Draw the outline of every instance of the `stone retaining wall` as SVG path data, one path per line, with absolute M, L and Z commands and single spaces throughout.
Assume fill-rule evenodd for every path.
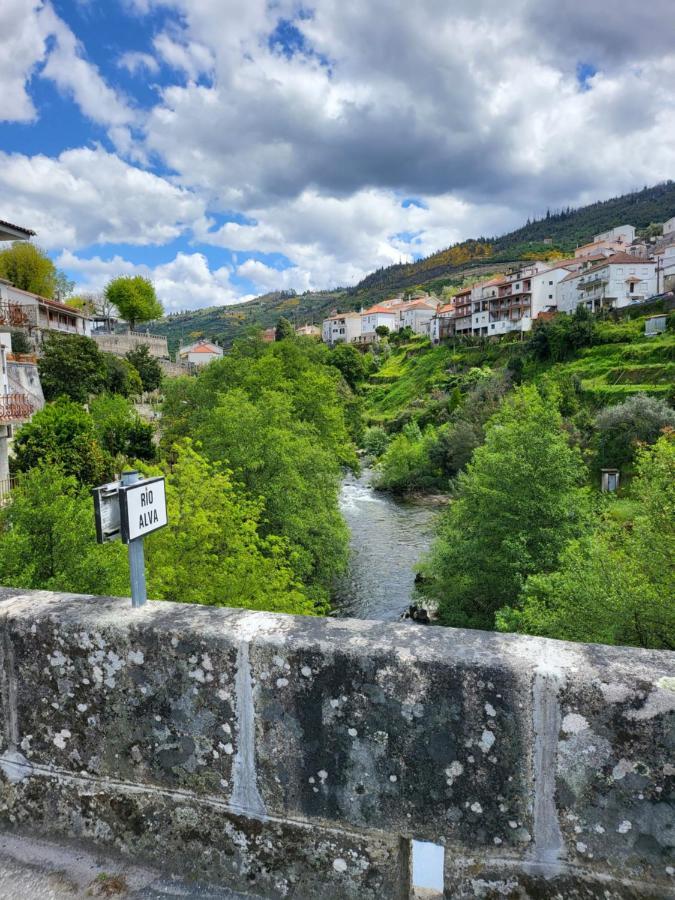
M 445 847 L 446 898 L 667 898 L 675 891 L 673 779 L 675 772 L 675 654 L 574 644 L 508 635 L 351 620 L 316 619 L 164 603 L 133 611 L 128 600 L 0 590 L 3 728 L 0 737 L 0 819 L 6 826 L 113 847 L 132 857 L 266 897 L 384 900 L 410 897 L 410 840 L 426 840 Z

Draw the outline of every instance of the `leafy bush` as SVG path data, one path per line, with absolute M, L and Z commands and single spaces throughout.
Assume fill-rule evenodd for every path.
M 675 428 L 675 412 L 663 401 L 644 394 L 636 394 L 620 404 L 603 409 L 596 418 L 596 464 L 598 468 L 630 468 L 640 443 L 653 444 L 665 428 Z
M 569 358 L 572 354 L 585 347 L 591 346 L 597 339 L 597 326 L 594 318 L 584 305 L 579 305 L 572 315 L 560 314 L 550 321 L 536 323 L 526 346 L 528 351 L 537 359 L 541 361 L 561 361 Z
M 103 394 L 93 399 L 90 405 L 90 413 L 101 445 L 112 456 L 123 455 L 128 460 L 141 460 L 150 461 L 156 459 L 156 449 L 153 443 L 154 430 L 151 424 L 144 421 L 123 396 Z
M 363 448 L 374 457 L 380 457 L 385 451 L 389 442 L 389 437 L 385 429 L 380 426 L 374 426 L 365 429 L 363 437 Z
M 42 464 L 57 466 L 65 476 L 73 476 L 82 484 L 93 485 L 102 483 L 110 479 L 113 468 L 112 457 L 101 445 L 92 417 L 81 406 L 62 396 L 35 414 L 31 420 L 20 428 L 14 443 L 13 471 L 26 472 Z

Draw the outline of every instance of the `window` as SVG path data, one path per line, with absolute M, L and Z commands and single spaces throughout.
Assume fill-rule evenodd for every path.
M 549 282 L 549 286 L 552 286 L 553 285 L 553 281 L 551 279 Z

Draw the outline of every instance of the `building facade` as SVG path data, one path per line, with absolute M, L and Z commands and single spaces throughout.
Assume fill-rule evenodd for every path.
M 622 308 L 651 297 L 657 293 L 657 284 L 656 261 L 638 257 L 625 252 L 613 254 L 600 262 L 585 266 L 578 270 L 571 272 L 559 282 L 557 294 L 557 304 L 559 311 L 572 313 L 581 303 L 593 312 L 603 309 Z
M 349 312 L 336 314 L 323 321 L 322 330 L 322 338 L 324 342 L 332 346 L 338 343 L 348 342 L 352 342 L 361 336 L 361 316 L 355 312 Z

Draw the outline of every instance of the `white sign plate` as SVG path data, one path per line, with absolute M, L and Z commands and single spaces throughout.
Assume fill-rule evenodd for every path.
M 164 476 L 143 480 L 128 486 L 120 487 L 120 512 L 122 539 L 124 543 L 141 538 L 166 525 L 168 521 L 166 506 L 165 483 Z

